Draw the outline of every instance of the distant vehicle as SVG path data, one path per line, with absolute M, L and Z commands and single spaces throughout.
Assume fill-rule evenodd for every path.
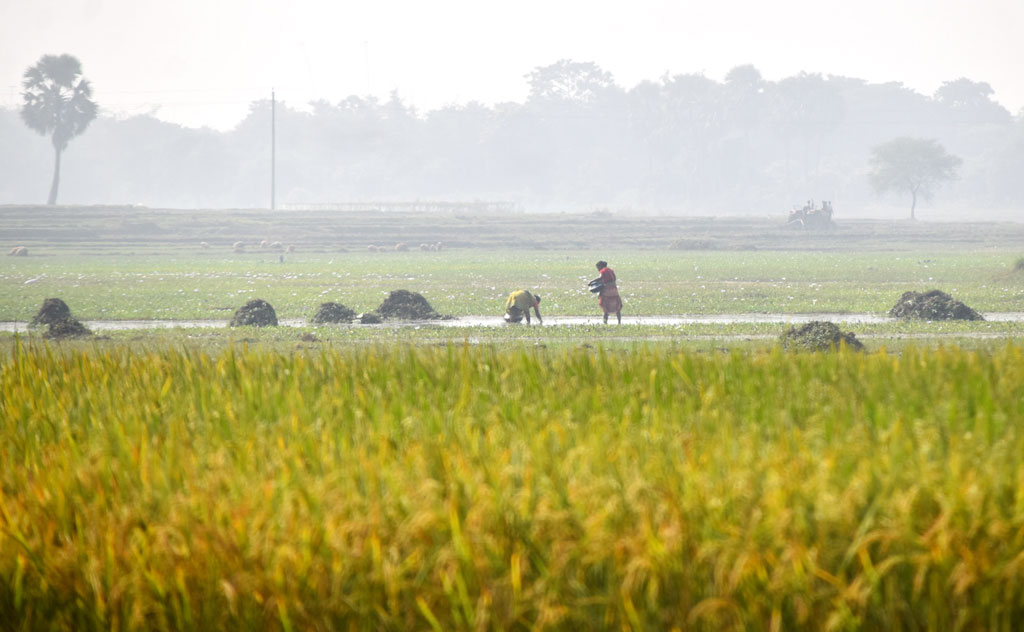
M 813 200 L 809 200 L 802 208 L 794 208 L 789 214 L 787 225 L 805 228 L 820 229 L 826 229 L 832 226 L 833 209 L 830 201 L 823 201 L 820 208 L 816 208 Z

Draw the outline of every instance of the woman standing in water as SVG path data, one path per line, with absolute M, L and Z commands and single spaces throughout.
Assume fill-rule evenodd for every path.
M 603 322 L 607 324 L 609 314 L 614 313 L 616 314 L 618 324 L 621 324 L 621 312 L 623 303 L 617 288 L 616 276 L 614 271 L 608 265 L 606 261 L 598 261 L 596 265 L 600 276 L 591 283 L 599 282 L 602 286 L 599 296 L 599 304 L 602 308 L 603 312 Z

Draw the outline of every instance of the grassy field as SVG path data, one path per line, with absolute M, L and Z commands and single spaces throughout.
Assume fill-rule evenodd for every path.
M 795 312 L 886 312 L 906 290 L 940 289 L 982 311 L 1024 311 L 1024 272 L 1014 269 L 1024 242 L 1024 223 L 933 224 L 913 222 L 838 222 L 835 229 L 818 233 L 787 228 L 780 218 L 733 217 L 729 218 L 631 217 L 617 214 L 468 216 L 449 213 L 408 214 L 363 212 L 182 211 L 109 207 L 1 207 L 0 244 L 29 246 L 31 256 L 5 258 L 0 266 L 0 321 L 28 321 L 47 296 L 65 299 L 79 319 L 225 319 L 246 300 L 257 297 L 271 302 L 281 319 L 308 319 L 320 302 L 337 301 L 360 311 L 374 310 L 391 290 L 406 289 L 423 294 L 439 312 L 457 315 L 498 314 L 511 290 L 535 289 L 545 298 L 544 311 L 556 316 L 596 313 L 595 299 L 584 290 L 598 259 L 606 259 L 617 270 L 628 314 Z M 259 248 L 261 239 L 298 246 L 293 254 Z M 420 243 L 443 244 L 441 252 L 418 251 Z M 393 252 L 397 241 L 410 244 L 412 252 Z M 392 246 L 391 252 L 369 252 L 375 244 Z M 246 243 L 246 252 L 232 252 L 235 241 Z
M 595 299 L 585 291 L 585 281 L 595 276 L 594 261 L 605 258 L 617 270 L 628 315 L 751 313 L 864 312 L 885 313 L 906 290 L 942 289 L 980 311 L 1024 311 L 1024 273 L 1014 268 L 1024 242 L 1024 224 L 932 224 L 901 222 L 839 222 L 835 230 L 818 233 L 792 230 L 776 218 L 718 218 L 632 217 L 603 213 L 591 215 L 519 215 L 470 217 L 443 213 L 419 214 L 232 211 L 207 212 L 96 207 L 73 208 L 1 207 L 0 244 L 29 246 L 30 257 L 6 257 L 0 265 L 0 320 L 29 320 L 46 297 L 62 297 L 79 319 L 225 319 L 246 300 L 257 297 L 270 301 L 281 318 L 309 318 L 321 302 L 338 301 L 360 312 L 374 310 L 391 290 L 406 289 L 423 294 L 439 312 L 458 316 L 500 314 L 507 294 L 518 288 L 536 289 L 545 299 L 543 312 L 553 315 L 595 314 Z M 368 252 L 367 245 L 408 242 L 411 252 Z M 258 248 L 263 238 L 298 247 L 289 254 Z M 419 251 L 419 243 L 444 243 L 441 252 Z M 231 251 L 236 239 L 247 244 L 245 253 Z
M 209 629 L 670 629 L 825 630 L 1015 629 L 1024 616 L 1024 432 L 1024 349 L 1017 345 L 980 353 L 950 349 L 886 353 L 792 354 L 759 351 L 697 354 L 670 349 L 597 350 L 393 345 L 287 353 L 229 348 L 212 354 L 172 347 L 144 351 L 123 346 L 80 352 L 16 345 L 0 361 L 0 620 L 11 630 Z
M 586 281 L 597 275 L 592 263 L 603 256 L 617 271 L 628 315 L 751 313 L 856 312 L 885 313 L 907 290 L 941 289 L 980 311 L 1024 311 L 1024 274 L 1013 270 L 1015 258 L 1006 253 L 870 253 L 618 251 L 546 251 L 527 254 L 469 250 L 440 252 L 304 254 L 287 255 L 282 264 L 278 254 L 106 255 L 56 255 L 51 257 L 5 258 L 0 265 L 0 320 L 30 320 L 46 297 L 62 297 L 79 319 L 225 319 L 250 298 L 263 298 L 274 306 L 280 318 L 310 318 L 321 302 L 338 301 L 360 312 L 374 310 L 392 290 L 405 289 L 423 294 L 439 312 L 456 315 L 501 315 L 507 295 L 517 288 L 534 289 L 543 296 L 542 313 L 553 315 L 582 315 L 599 313 L 595 298 L 586 291 Z

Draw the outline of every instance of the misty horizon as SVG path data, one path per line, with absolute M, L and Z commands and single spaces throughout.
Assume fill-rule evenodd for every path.
M 903 204 L 897 196 L 878 197 L 867 184 L 868 160 L 874 147 L 900 137 L 932 138 L 962 162 L 962 172 L 935 196 L 946 217 L 962 208 L 1006 210 L 1024 207 L 1024 190 L 1017 175 L 1024 160 L 1024 120 L 993 100 L 991 85 L 962 77 L 944 84 L 930 97 L 895 82 L 875 84 L 863 79 L 802 73 L 776 81 L 766 80 L 754 65 L 736 66 L 720 82 L 696 73 L 667 76 L 626 89 L 596 63 L 562 60 L 534 68 L 524 79 L 529 89 L 525 100 L 489 106 L 474 102 L 421 112 L 395 92 L 386 101 L 352 95 L 337 102 L 316 101 L 301 109 L 267 98 L 251 101 L 246 117 L 229 131 L 186 127 L 145 115 L 124 118 L 100 117 L 66 149 L 61 202 L 85 204 L 138 204 L 155 207 L 269 207 L 271 128 L 276 146 L 276 203 L 285 206 L 372 201 L 432 200 L 506 202 L 528 210 L 580 210 L 608 208 L 689 214 L 776 214 L 808 200 L 831 200 L 840 216 L 862 216 Z M 0 110 L 0 136 L 12 140 L 0 148 L 0 159 L 13 177 L 0 184 L 0 204 L 39 202 L 52 161 L 50 144 L 23 125 L 16 110 Z
M 94 84 L 101 115 L 118 121 L 140 116 L 149 117 L 185 128 L 198 130 L 206 128 L 221 132 L 229 132 L 244 122 L 255 104 L 274 98 L 279 105 L 301 112 L 310 112 L 317 103 L 336 105 L 353 98 L 381 102 L 397 96 L 419 117 L 455 107 L 481 106 L 493 109 L 505 104 L 523 105 L 529 97 L 528 72 L 519 77 L 521 88 L 519 96 L 500 100 L 490 100 L 475 98 L 459 99 L 456 94 L 439 102 L 423 106 L 413 102 L 397 86 L 381 94 L 354 92 L 333 100 L 326 98 L 287 98 L 289 93 L 273 86 L 246 89 L 238 88 L 149 91 L 110 91 Z M 193 121 L 188 117 L 174 115 L 174 102 L 185 95 L 208 94 L 219 101 L 228 100 L 239 108 L 239 115 L 212 124 Z M 815 75 L 828 79 L 857 81 L 869 85 L 892 85 L 911 91 L 922 97 L 932 97 L 936 93 L 916 89 L 900 79 L 874 81 L 868 78 L 825 72 L 800 72 L 772 79 L 763 75 L 763 80 L 775 83 L 794 76 Z M 616 85 L 627 91 L 652 83 L 656 84 L 674 76 L 699 76 L 718 83 L 724 82 L 730 71 L 743 67 L 752 67 L 761 72 L 756 63 L 743 63 L 729 69 L 720 77 L 709 76 L 701 71 L 672 73 L 664 72 L 657 76 L 644 77 L 631 85 L 622 85 L 616 80 Z M 992 89 L 991 100 L 1015 117 L 1024 116 L 1024 103 L 1017 109 L 1001 101 L 999 90 L 983 77 L 950 76 L 937 87 L 962 79 L 987 85 Z M 19 85 L 9 84 L 6 96 L 0 92 L 0 109 L 19 109 L 21 105 L 20 74 Z M 151 99 L 142 104 L 126 102 L 123 96 L 104 100 L 103 94 L 122 95 L 157 95 L 166 101 Z M 566 59 L 549 62 L 567 61 L 577 63 L 597 63 L 593 61 Z M 247 101 L 240 100 L 243 95 L 250 97 Z M 197 109 L 203 105 L 197 102 L 193 109 Z
M 512 7 L 495 7 L 464 0 L 444 0 L 428 4 L 397 0 L 365 4 L 296 0 L 286 5 L 266 0 L 225 0 L 215 3 L 185 0 L 169 5 L 151 0 L 38 0 L 11 6 L 0 26 L 0 105 L 17 106 L 21 74 L 43 54 L 71 53 L 81 60 L 96 89 L 96 99 L 117 114 L 150 114 L 182 125 L 227 130 L 245 117 L 249 104 L 276 91 L 278 99 L 299 108 L 312 101 L 337 102 L 353 94 L 386 100 L 393 90 L 419 111 L 433 111 L 448 104 L 521 102 L 528 92 L 523 77 L 533 69 L 563 59 L 590 61 L 611 73 L 626 88 L 667 76 L 696 73 L 720 81 L 734 67 L 753 63 L 767 80 L 776 81 L 801 73 L 853 77 L 880 84 L 898 81 L 917 93 L 931 95 L 945 82 L 962 77 L 990 83 L 996 101 L 1016 115 L 1024 105 L 1024 80 L 1015 63 L 1024 47 L 1017 34 L 1024 25 L 1024 4 L 1011 0 L 979 0 L 973 3 L 869 0 L 852 5 L 798 0 L 781 0 L 769 4 L 735 0 L 706 4 L 637 0 L 628 9 L 615 2 L 568 0 L 554 4 L 525 0 Z

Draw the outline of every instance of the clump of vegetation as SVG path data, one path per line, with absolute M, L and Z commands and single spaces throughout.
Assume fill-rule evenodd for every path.
M 51 325 L 71 318 L 71 311 L 67 304 L 60 298 L 46 298 L 38 311 L 30 323 L 30 326 Z
M 274 308 L 267 302 L 261 299 L 254 299 L 249 301 L 235 312 L 230 324 L 231 327 L 244 326 L 253 326 L 257 327 L 272 326 L 278 326 L 278 320 Z
M 59 339 L 81 337 L 91 335 L 90 331 L 79 321 L 73 318 L 70 308 L 61 298 L 46 298 L 30 323 L 30 327 L 36 327 L 47 324 L 48 330 L 43 334 L 45 338 L 54 339 Z
M 939 289 L 921 293 L 912 291 L 905 292 L 889 312 L 889 315 L 896 318 L 930 320 L 970 320 L 979 321 L 984 319 L 978 312 Z
M 842 332 L 838 326 L 828 321 L 811 321 L 799 327 L 792 326 L 780 336 L 779 343 L 786 350 L 824 351 L 835 350 L 844 345 L 849 349 L 862 350 L 863 345 L 852 332 Z
M 1014 270 L 1018 272 L 1024 272 L 1024 257 L 1019 257 L 1016 261 L 1014 265 Z
M 447 318 L 436 312 L 425 298 L 420 294 L 403 290 L 395 290 L 390 293 L 388 297 L 376 310 L 379 315 L 386 319 L 415 320 L 436 320 Z
M 379 324 L 383 322 L 383 318 L 376 312 L 367 312 L 357 315 L 356 320 L 361 324 Z
M 44 338 L 60 340 L 60 339 L 90 336 L 92 332 L 88 329 L 79 321 L 69 316 L 67 318 L 50 323 L 47 331 L 43 334 Z
M 320 305 L 316 313 L 312 318 L 312 322 L 316 324 L 327 324 L 350 323 L 356 318 L 356 312 L 342 304 L 334 302 L 327 302 Z

